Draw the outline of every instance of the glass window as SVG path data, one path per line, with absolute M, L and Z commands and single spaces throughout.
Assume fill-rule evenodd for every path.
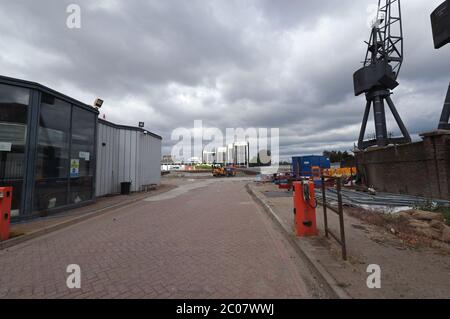
M 36 172 L 36 185 L 34 199 L 34 206 L 35 210 L 42 210 L 55 208 L 67 204 L 67 181 L 69 174 L 69 153 L 71 104 L 58 99 L 51 95 L 42 92 L 39 121 Z
M 34 211 L 44 211 L 63 206 L 67 204 L 67 192 L 68 184 L 67 179 L 41 179 L 36 181 L 35 185 L 34 202 Z
M 28 108 L 30 97 L 30 90 L 23 88 L 0 84 L 0 186 L 13 186 L 12 215 L 17 216 L 20 211 L 20 205 L 22 197 L 22 191 L 25 162 L 25 148 L 27 132 L 27 126 Z
M 70 203 L 78 203 L 84 201 L 93 199 L 94 153 L 95 149 L 94 147 L 95 137 L 96 115 L 90 112 L 74 106 L 73 108 L 72 123 L 72 129 L 71 152 L 70 161 L 71 165 L 70 170 Z

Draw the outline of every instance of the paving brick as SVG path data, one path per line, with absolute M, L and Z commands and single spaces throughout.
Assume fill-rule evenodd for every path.
M 278 233 L 274 225 L 245 192 L 245 183 L 228 181 L 215 183 L 171 199 L 150 202 L 141 201 L 133 205 L 44 236 L 0 252 L 0 297 L 5 298 L 228 298 L 279 298 L 295 296 L 309 297 L 300 272 L 294 269 L 298 266 L 290 256 L 297 255 L 292 248 Z M 64 285 L 67 277 L 66 268 L 70 264 L 81 265 L 82 277 L 82 290 L 70 290 Z

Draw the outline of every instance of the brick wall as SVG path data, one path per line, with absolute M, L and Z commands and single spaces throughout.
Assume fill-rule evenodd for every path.
M 421 196 L 432 198 L 450 199 L 450 131 L 437 131 L 430 133 L 426 133 L 422 135 L 423 141 L 409 144 L 380 148 L 356 153 L 359 171 L 363 174 L 366 184 L 380 191 Z

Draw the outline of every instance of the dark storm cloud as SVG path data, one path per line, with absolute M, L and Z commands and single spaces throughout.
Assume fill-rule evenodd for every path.
M 179 127 L 192 127 L 195 119 L 202 119 L 205 125 L 224 129 L 228 127 L 277 127 L 281 129 L 281 154 L 286 157 L 293 154 L 319 153 L 328 148 L 351 149 L 357 138 L 365 102 L 363 97 L 353 97 L 352 74 L 359 67 L 365 53 L 364 41 L 369 37 L 367 6 L 376 4 L 376 0 L 350 1 L 318 0 L 313 1 L 287 0 L 215 0 L 144 0 L 125 1 L 111 0 L 40 0 L 0 1 L 0 66 L 3 74 L 43 83 L 88 103 L 98 96 L 106 100 L 103 111 L 109 120 L 131 125 L 144 120 L 149 128 L 165 138 L 164 152 L 170 151 L 172 129 Z M 406 60 L 400 78 L 401 85 L 393 97 L 406 124 L 413 135 L 436 127 L 448 83 L 450 70 L 449 47 L 436 51 L 432 44 L 429 14 L 441 1 L 403 0 Z M 66 8 L 69 3 L 79 4 L 82 10 L 82 28 L 74 31 L 66 27 Z M 396 131 L 390 117 L 391 131 Z
M 271 0 L 261 0 L 259 4 L 261 11 L 271 22 L 275 26 L 282 28 L 300 26 L 306 28 L 312 27 L 320 16 L 333 16 L 337 14 L 341 17 L 343 12 L 348 9 L 350 3 L 359 7 L 359 4 L 355 4 L 355 1 L 344 1 L 320 0 L 312 1 L 290 0 L 279 0 L 275 1 Z

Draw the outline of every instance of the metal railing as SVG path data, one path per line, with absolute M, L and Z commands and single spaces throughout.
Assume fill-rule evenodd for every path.
M 323 206 L 324 218 L 324 224 L 325 234 L 327 238 L 331 237 L 337 241 L 341 247 L 342 251 L 342 258 L 347 261 L 347 251 L 345 235 L 344 218 L 343 206 L 342 193 L 342 178 L 331 177 L 322 175 L 321 179 L 322 199 L 322 203 L 319 203 Z M 326 179 L 329 181 L 334 181 L 336 185 L 337 195 L 337 208 L 334 207 L 327 202 L 326 191 Z M 330 210 L 338 215 L 339 219 L 340 236 L 337 236 L 328 226 L 328 210 Z

